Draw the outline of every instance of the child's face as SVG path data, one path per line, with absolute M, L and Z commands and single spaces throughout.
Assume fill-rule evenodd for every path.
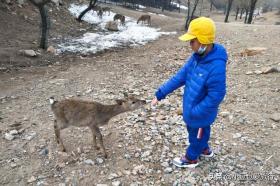
M 192 52 L 197 52 L 201 45 L 201 44 L 196 38 L 191 40 L 190 39 L 190 43 L 191 49 L 194 51 Z

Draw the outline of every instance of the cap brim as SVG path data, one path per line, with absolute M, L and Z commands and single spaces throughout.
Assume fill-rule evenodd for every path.
M 189 41 L 196 38 L 196 36 L 195 36 L 187 33 L 179 37 L 179 40 L 184 41 Z

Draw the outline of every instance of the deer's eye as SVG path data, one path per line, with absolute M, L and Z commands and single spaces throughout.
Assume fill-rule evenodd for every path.
M 132 104 L 135 104 L 137 102 L 133 101 Z

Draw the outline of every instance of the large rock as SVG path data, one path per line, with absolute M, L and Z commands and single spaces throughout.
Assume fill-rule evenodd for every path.
M 267 67 L 263 69 L 262 70 L 262 74 L 265 74 L 277 72 L 279 73 L 280 72 L 280 68 L 274 67 Z
M 276 113 L 272 114 L 269 118 L 274 121 L 277 122 L 279 122 L 280 120 L 280 113 Z
M 110 21 L 106 23 L 105 28 L 110 31 L 119 31 L 118 26 L 118 22 L 114 21 Z
M 241 56 L 253 56 L 259 54 L 260 54 L 265 51 L 267 50 L 267 48 L 261 47 L 254 47 L 250 48 L 246 48 L 242 53 L 241 51 Z
M 120 186 L 121 184 L 121 182 L 119 181 L 114 181 L 113 183 L 112 181 L 112 186 Z
M 14 139 L 15 137 L 15 136 L 9 133 L 5 133 L 5 139 L 10 141 Z
M 35 51 L 33 50 L 22 50 L 24 51 L 19 51 L 23 53 L 23 55 L 30 57 L 36 57 L 37 55 Z
M 54 54 L 56 54 L 56 50 L 53 46 L 49 46 L 47 50 L 47 52 Z

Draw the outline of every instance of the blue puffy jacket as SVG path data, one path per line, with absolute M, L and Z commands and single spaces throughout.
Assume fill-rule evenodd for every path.
M 222 45 L 218 44 L 214 44 L 212 49 L 206 56 L 202 57 L 195 53 L 192 54 L 192 55 L 181 69 L 171 78 L 159 88 L 155 94 L 158 100 L 164 99 L 167 95 L 185 84 L 184 90 L 183 101 L 183 118 L 185 122 L 188 126 L 196 128 L 205 127 L 211 125 L 215 120 L 217 116 L 219 104 L 221 103 L 225 95 L 226 91 L 226 70 L 227 54 L 225 49 Z

